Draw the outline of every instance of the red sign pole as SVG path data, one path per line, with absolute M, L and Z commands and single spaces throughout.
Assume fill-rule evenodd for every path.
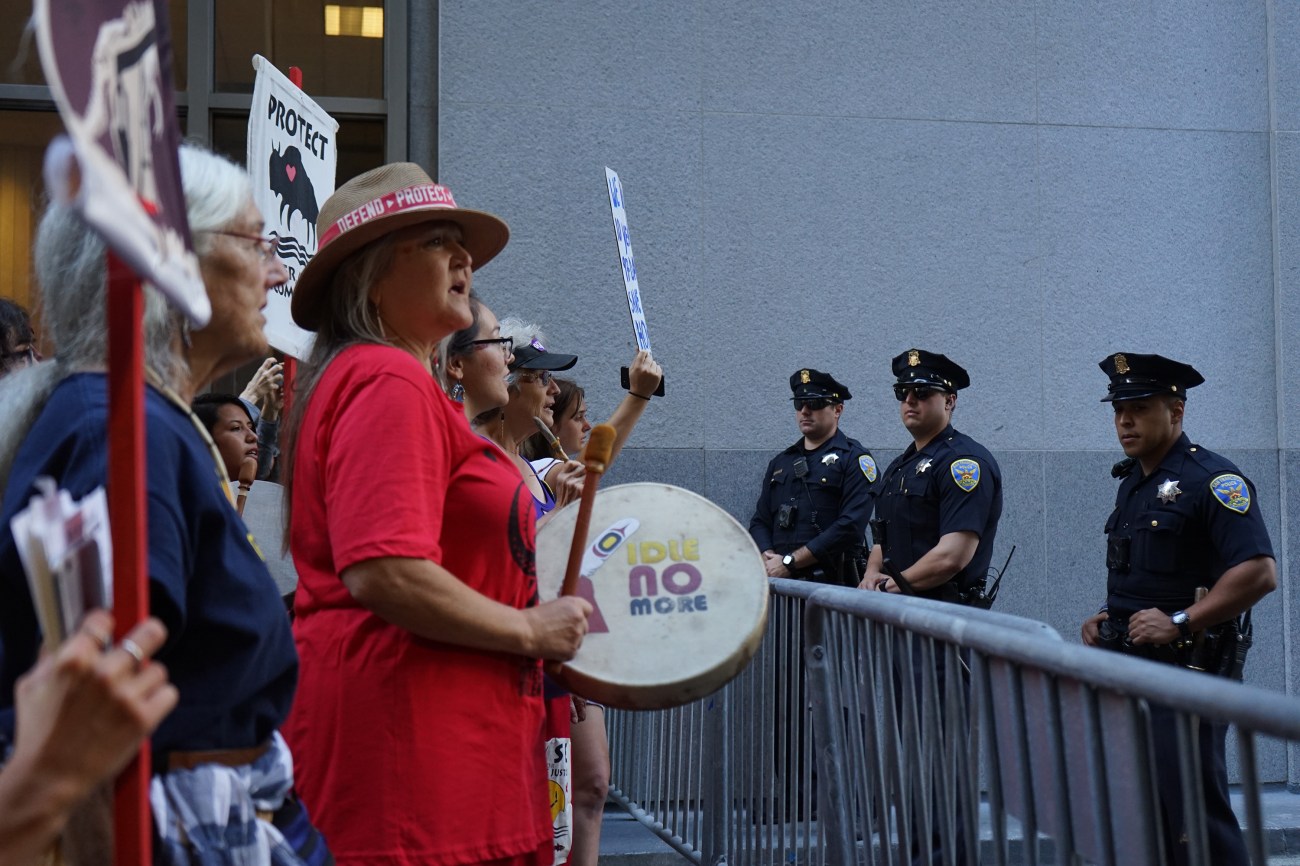
M 279 418 L 289 420 L 289 411 L 294 401 L 294 381 L 298 374 L 298 360 L 286 355 L 285 362 L 285 380 L 281 389 L 285 392 L 285 405 L 279 411 Z M 289 83 L 301 91 L 303 87 L 303 66 L 289 66 Z M 289 436 L 289 426 L 281 421 L 279 428 L 279 453 L 283 454 L 287 453 L 285 437 Z
M 108 388 L 109 392 L 107 493 L 113 556 L 113 610 L 118 641 L 148 615 L 147 524 L 145 501 L 145 445 L 143 352 L 142 339 L 143 291 L 141 282 L 124 262 L 112 253 L 108 254 L 107 320 L 108 324 Z M 146 738 L 137 756 L 116 780 L 114 862 L 120 866 L 138 866 L 152 862 L 151 819 L 148 798 L 151 769 L 151 745 Z
M 283 368 L 283 380 L 282 384 L 283 398 L 283 404 L 281 412 L 282 424 L 281 428 L 282 434 L 281 452 L 286 454 L 284 439 L 288 433 L 287 419 L 291 409 L 296 373 L 297 360 L 290 356 L 286 356 Z M 291 83 L 300 90 L 302 89 L 303 75 L 300 67 L 290 66 L 288 72 L 288 76 Z

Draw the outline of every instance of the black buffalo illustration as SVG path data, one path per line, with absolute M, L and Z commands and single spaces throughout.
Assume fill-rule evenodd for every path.
M 319 211 L 314 189 L 303 165 L 300 152 L 296 146 L 288 146 L 283 153 L 274 150 L 270 157 L 270 189 L 281 198 L 280 211 L 281 219 L 285 221 L 286 228 L 291 229 L 292 217 L 295 211 L 301 214 L 307 223 L 309 240 L 315 239 L 316 223 Z

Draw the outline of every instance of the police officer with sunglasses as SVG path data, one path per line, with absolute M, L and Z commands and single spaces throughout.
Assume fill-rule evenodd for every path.
M 789 378 L 795 415 L 802 437 L 770 461 L 749 530 L 763 554 L 767 576 L 810 580 L 845 586 L 856 586 L 865 560 L 865 536 L 878 470 L 874 458 L 865 447 L 838 429 L 844 402 L 852 398 L 848 389 L 828 374 L 805 367 Z
M 876 517 L 871 523 L 873 544 L 861 587 L 984 606 L 987 599 L 983 594 L 1002 506 L 1002 485 L 999 467 L 987 449 L 950 425 L 959 390 L 971 384 L 966 371 L 943 355 L 913 348 L 895 357 L 892 363 L 901 419 L 914 441 L 885 471 L 877 498 Z
M 967 372 L 944 355 L 913 348 L 892 359 L 900 418 L 914 440 L 883 474 L 872 526 L 873 545 L 860 588 L 916 595 L 961 604 L 987 606 L 992 602 L 985 591 L 995 537 L 1002 508 L 1002 483 L 998 464 L 983 446 L 951 427 L 958 391 L 971 384 Z M 963 835 L 958 833 L 951 853 L 944 850 L 943 835 L 936 824 L 927 837 L 920 823 L 912 823 L 911 864 L 938 864 L 950 862 L 967 863 Z M 903 646 L 911 646 L 913 684 L 919 702 L 926 689 L 926 664 L 932 665 L 939 696 L 946 695 L 947 664 L 941 652 L 928 659 L 922 642 L 914 639 Z M 964 808 L 958 799 L 956 826 L 964 826 Z M 964 665 L 957 673 L 965 687 Z M 930 809 L 940 815 L 937 798 Z

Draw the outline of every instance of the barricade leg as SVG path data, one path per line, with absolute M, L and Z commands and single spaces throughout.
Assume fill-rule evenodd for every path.
M 1174 866 L 1246 866 L 1249 862 L 1241 829 L 1232 810 L 1228 791 L 1225 752 L 1226 727 L 1153 704 L 1150 709 L 1159 798 L 1163 815 L 1166 858 Z M 1169 731 L 1177 731 L 1177 737 L 1168 736 Z
M 847 742 L 842 708 L 848 705 L 838 676 L 839 660 L 828 657 L 826 636 L 828 613 L 822 609 L 810 607 L 805 611 L 805 656 L 813 719 L 820 782 L 818 786 L 819 816 L 826 841 L 826 862 L 848 866 L 857 862 L 851 808 L 851 792 L 843 746 Z

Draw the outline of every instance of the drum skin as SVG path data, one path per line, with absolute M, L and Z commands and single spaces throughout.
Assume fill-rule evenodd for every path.
M 576 656 L 555 677 L 573 693 L 610 706 L 628 709 L 660 709 L 684 704 L 712 693 L 742 671 L 758 649 L 766 625 L 769 588 L 761 554 L 746 529 L 713 502 L 684 489 L 665 484 L 635 483 L 601 489 L 596 495 L 585 551 L 579 594 L 594 603 L 589 632 Z M 540 595 L 545 600 L 559 596 L 578 512 L 576 501 L 553 515 L 538 532 L 536 557 Z

